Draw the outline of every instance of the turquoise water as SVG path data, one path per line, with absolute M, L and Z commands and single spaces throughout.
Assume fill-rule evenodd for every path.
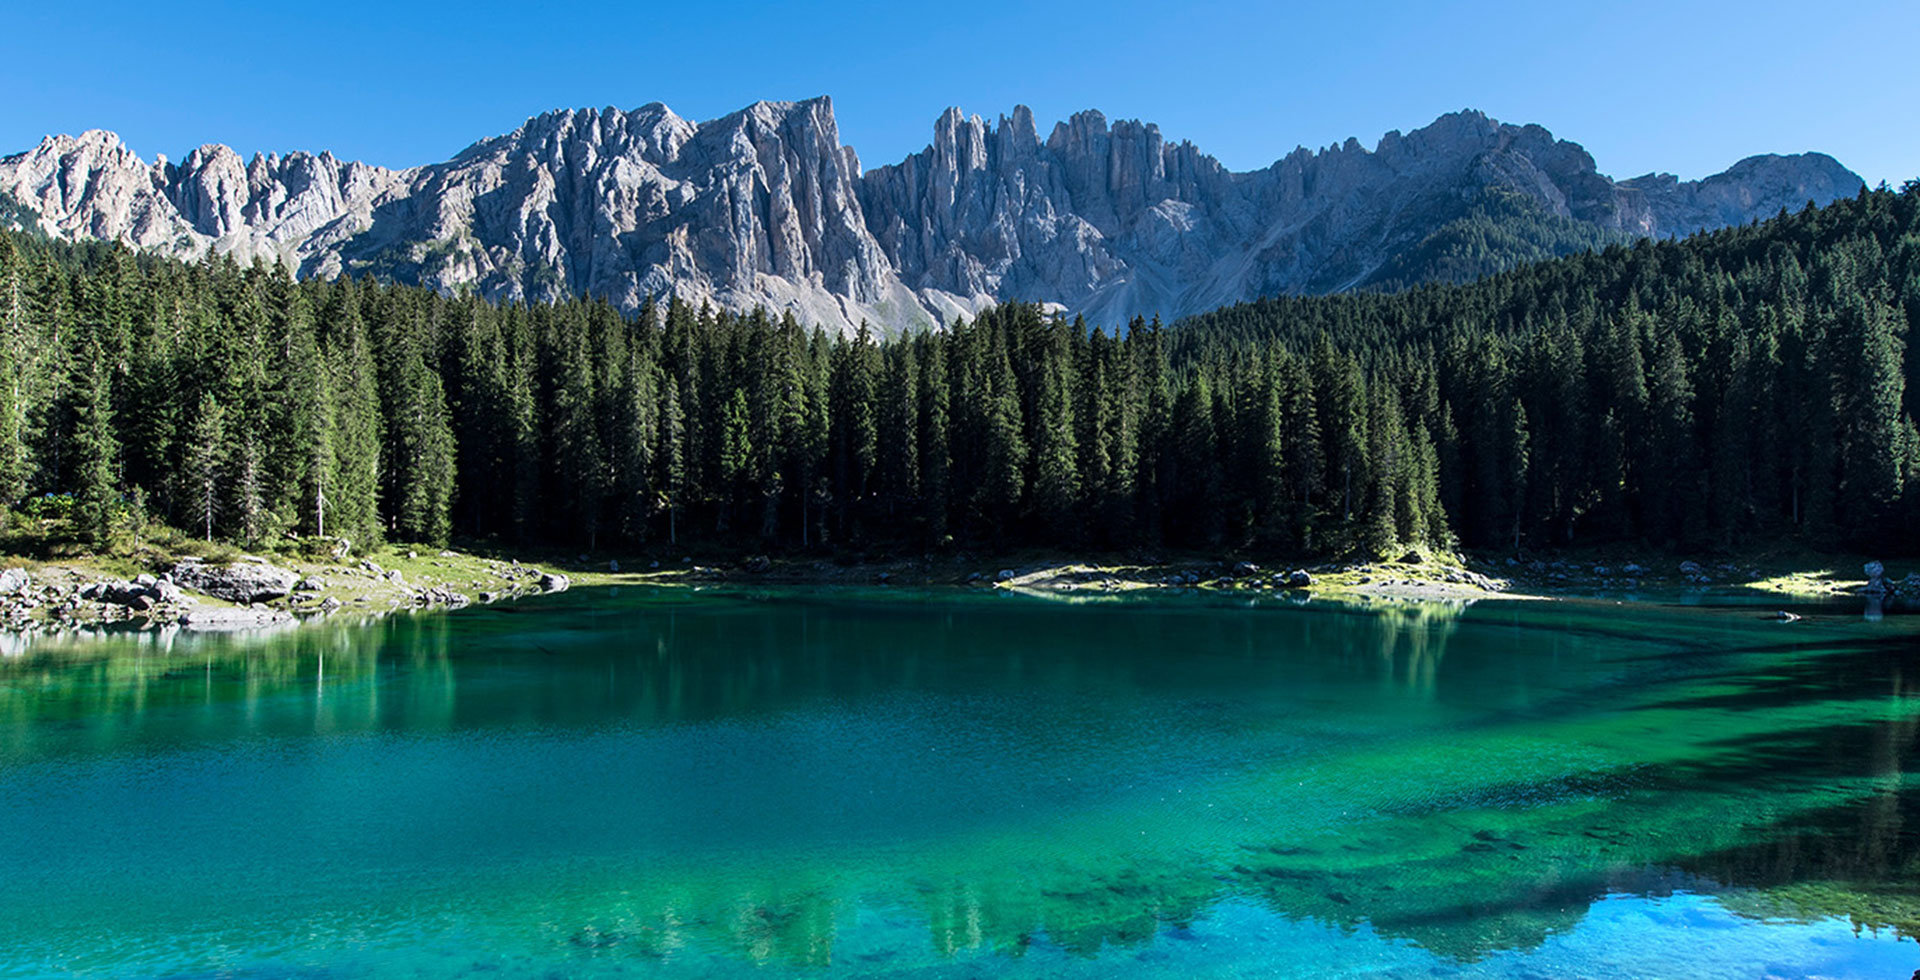
M 1920 622 L 1831 606 L 1792 626 L 1763 621 L 1754 609 L 1543 603 L 1353 607 L 1199 598 L 1073 603 L 966 592 L 643 590 L 587 589 L 518 604 L 241 636 L 123 633 L 96 639 L 12 638 L 0 655 L 0 977 L 1143 976 L 1586 977 L 1909 977 L 1920 955 L 1920 799 L 1905 778 L 1920 731 Z

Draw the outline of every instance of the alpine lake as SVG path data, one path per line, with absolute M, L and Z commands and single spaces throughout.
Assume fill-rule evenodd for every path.
M 268 633 L 198 634 L 160 630 L 0 637 L 0 977 L 150 978 L 739 977 L 1810 977 L 1907 979 L 1920 963 L 1920 754 L 1920 617 L 1839 602 L 1796 606 L 1801 622 L 1769 621 L 1779 607 L 1732 600 L 1338 604 L 1216 594 L 1070 601 L 975 589 L 596 588 L 454 612 L 331 620 Z

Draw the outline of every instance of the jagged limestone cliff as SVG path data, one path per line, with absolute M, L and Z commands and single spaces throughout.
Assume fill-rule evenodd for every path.
M 692 302 L 792 311 L 803 320 L 848 330 L 863 321 L 891 329 L 931 325 L 1008 298 L 1048 302 L 1106 324 L 1157 314 L 1169 318 L 1271 293 L 1337 291 L 1449 274 L 1421 258 L 1421 246 L 1491 193 L 1565 227 L 1621 236 L 1668 236 L 1739 223 L 1858 191 L 1861 179 L 1824 154 L 1751 157 L 1702 182 L 1657 175 L 1616 182 L 1598 173 L 1588 153 L 1536 126 L 1505 125 L 1476 112 L 1453 113 L 1409 134 L 1389 133 L 1370 151 L 1354 140 L 1316 152 L 1299 148 L 1265 169 L 1235 174 L 1189 143 L 1168 144 L 1154 125 L 1080 112 L 1042 138 L 1024 106 L 992 123 L 950 109 L 937 121 L 931 146 L 899 163 L 865 172 L 852 149 L 841 145 L 830 99 L 761 103 L 704 124 L 683 120 L 663 105 L 550 112 L 438 164 L 399 171 L 303 153 L 245 159 L 222 145 L 201 146 L 182 161 L 146 163 L 106 131 L 48 138 L 28 152 L 0 159 L 0 191 L 36 213 L 41 230 L 60 237 L 111 239 L 187 257 L 210 251 L 282 261 L 309 275 L 374 274 L 502 299 L 545 299 L 569 293 L 603 296 L 628 309 L 671 291 Z

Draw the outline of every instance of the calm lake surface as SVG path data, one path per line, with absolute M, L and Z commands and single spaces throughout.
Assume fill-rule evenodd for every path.
M 0 646 L 0 977 L 1185 976 L 1908 978 L 1920 957 L 1920 797 L 1908 776 L 1920 731 L 1920 619 L 1830 606 L 1793 625 L 1761 621 L 1761 609 L 1518 602 L 1361 608 L 1205 598 L 1076 603 L 977 592 L 589 589 L 517 604 L 243 636 L 129 633 L 90 641 L 5 638 Z

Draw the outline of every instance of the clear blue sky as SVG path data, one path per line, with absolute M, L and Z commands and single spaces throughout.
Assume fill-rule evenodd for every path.
M 833 95 L 844 137 L 868 166 L 892 162 L 926 145 L 935 116 L 949 104 L 992 118 L 1017 103 L 1032 105 L 1043 127 L 1082 107 L 1157 122 L 1170 139 L 1190 139 L 1236 170 L 1264 166 L 1298 145 L 1318 147 L 1355 135 L 1369 146 L 1387 129 L 1412 130 L 1446 111 L 1472 106 L 1509 122 L 1537 122 L 1591 150 L 1602 171 L 1621 178 L 1659 169 L 1699 178 L 1754 152 L 1827 151 L 1874 183 L 1920 177 L 1920 73 L 1912 41 L 1920 14 L 1911 1 L 1648 3 L 1235 2 L 911 3 L 804 5 L 725 0 L 666 4 L 534 2 L 131 3 L 105 2 L 17 4 L 0 66 L 0 153 L 27 149 L 46 133 L 112 128 L 146 159 L 220 141 L 246 153 L 309 149 L 396 167 L 434 162 L 547 108 L 666 103 L 688 118 L 708 119 L 758 100 Z

